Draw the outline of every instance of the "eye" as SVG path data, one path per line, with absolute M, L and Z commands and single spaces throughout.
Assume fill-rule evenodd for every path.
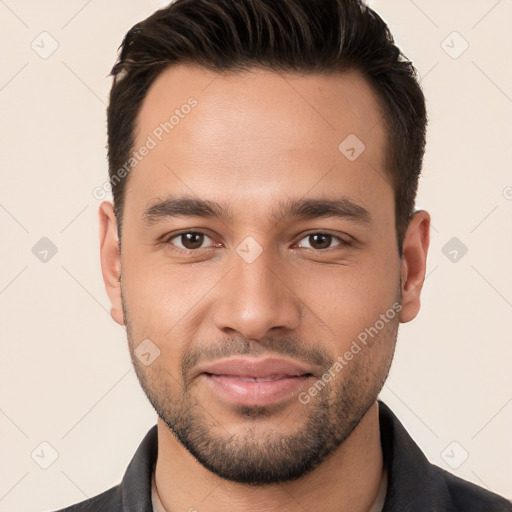
M 332 248 L 331 243 L 336 241 L 340 243 L 334 245 L 336 246 L 347 246 L 351 243 L 345 240 L 340 237 L 327 233 L 316 232 L 318 233 L 311 233 L 302 239 L 299 243 L 300 244 L 303 240 L 307 240 L 308 245 L 306 248 L 317 250 L 324 250 Z
M 164 245 L 170 245 L 181 251 L 196 251 L 214 246 L 219 246 L 219 244 L 212 244 L 212 238 L 205 233 L 192 231 L 187 231 L 172 236 L 163 241 Z M 317 232 L 309 234 L 299 241 L 298 246 L 308 249 L 317 250 L 321 251 L 331 249 L 335 247 L 344 247 L 350 245 L 350 241 L 342 239 L 341 237 L 328 233 Z M 307 245 L 303 245 L 305 240 Z M 210 239 L 210 245 L 207 244 Z
M 198 232 L 184 232 L 173 236 L 164 241 L 165 244 L 169 244 L 174 245 L 179 249 L 187 251 L 192 251 L 205 248 L 207 248 L 202 246 L 206 239 L 212 240 L 209 236 L 204 233 Z

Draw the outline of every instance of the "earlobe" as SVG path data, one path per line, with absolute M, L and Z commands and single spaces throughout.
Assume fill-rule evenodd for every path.
M 121 261 L 118 240 L 117 222 L 112 202 L 104 201 L 99 208 L 100 253 L 103 280 L 111 303 L 111 316 L 119 325 L 124 325 L 124 317 L 121 296 L 121 285 L 120 281 L 121 269 Z
M 400 322 L 405 323 L 411 321 L 417 316 L 420 308 L 420 296 L 426 272 L 426 263 L 430 237 L 430 215 L 425 211 L 421 210 L 414 213 L 404 238 L 401 268 L 402 286 L 401 284 L 402 302 L 402 309 L 400 313 Z

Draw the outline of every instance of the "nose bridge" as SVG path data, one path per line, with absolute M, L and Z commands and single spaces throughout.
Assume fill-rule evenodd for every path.
M 243 242 L 237 249 L 237 253 L 233 254 L 232 269 L 224 281 L 217 299 L 214 318 L 217 328 L 225 330 L 235 330 L 248 339 L 258 339 L 264 337 L 270 329 L 280 328 L 287 329 L 297 329 L 300 317 L 300 306 L 298 298 L 292 293 L 293 287 L 292 282 L 287 284 L 282 262 L 278 261 L 279 256 L 269 249 L 258 248 L 249 242 L 245 247 Z

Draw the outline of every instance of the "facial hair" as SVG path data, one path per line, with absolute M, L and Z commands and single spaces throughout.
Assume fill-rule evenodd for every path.
M 189 343 L 180 360 L 180 375 L 173 375 L 156 360 L 151 366 L 144 366 L 133 354 L 137 343 L 123 295 L 123 308 L 132 362 L 142 388 L 158 415 L 186 450 L 209 471 L 226 480 L 252 486 L 263 486 L 297 480 L 313 470 L 335 452 L 354 430 L 376 400 L 387 378 L 393 357 L 398 331 L 398 318 L 391 321 L 341 369 L 309 403 L 291 406 L 287 403 L 264 406 L 232 406 L 244 428 L 238 428 L 235 433 L 229 431 L 208 412 L 209 405 L 195 393 L 197 380 L 193 378 L 193 370 L 200 362 L 241 355 L 250 356 L 268 355 L 289 356 L 319 369 L 319 380 L 337 360 L 320 348 L 322 343 L 307 342 L 290 336 L 267 338 L 257 341 L 234 337 L 214 343 Z M 262 429 L 262 420 L 272 420 L 276 413 L 285 411 L 290 406 L 290 413 L 278 424 Z M 374 360 L 386 344 L 388 355 L 383 364 L 376 365 Z M 170 344 L 160 350 L 171 350 Z M 296 428 L 290 433 L 290 424 Z

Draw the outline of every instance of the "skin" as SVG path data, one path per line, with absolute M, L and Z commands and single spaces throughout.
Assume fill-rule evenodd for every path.
M 164 70 L 149 90 L 138 117 L 135 147 L 140 147 L 155 128 L 192 95 L 199 103 L 130 173 L 126 189 L 121 252 L 118 247 L 117 226 L 111 202 L 100 206 L 101 263 L 114 321 L 126 326 L 132 359 L 142 387 L 161 416 L 158 420 L 159 451 L 155 476 L 160 499 L 167 510 L 298 510 L 368 511 L 375 498 L 383 472 L 377 398 L 392 362 L 399 322 L 409 322 L 418 314 L 429 241 L 430 215 L 424 211 L 415 212 L 405 236 L 402 259 L 397 252 L 393 190 L 385 168 L 386 130 L 377 96 L 362 76 L 353 71 L 329 75 L 281 73 L 259 70 L 221 75 L 183 63 Z M 201 379 L 190 355 L 197 355 L 202 363 L 237 354 L 258 357 L 273 355 L 308 364 L 314 376 L 303 389 L 307 390 L 362 332 L 399 301 L 402 309 L 307 405 L 300 402 L 296 394 L 268 407 L 245 409 L 225 401 Z M 254 461 L 287 465 L 302 454 L 279 449 L 282 439 L 303 441 L 302 434 L 310 433 L 327 453 L 304 473 L 289 480 L 245 485 L 223 477 L 219 457 L 211 457 L 217 466 L 209 469 L 184 447 L 168 424 L 212 442 L 197 446 L 207 460 L 214 447 L 225 446 L 233 464 Z M 291 198 L 333 199 L 341 194 L 367 210 L 372 220 L 364 223 L 350 218 L 282 219 L 271 215 L 277 204 Z M 232 219 L 182 216 L 160 218 L 151 223 L 144 221 L 144 210 L 172 194 L 216 201 L 232 211 Z M 135 348 L 147 337 L 160 349 L 160 356 L 148 367 L 132 355 Z M 355 161 L 349 161 L 337 147 L 350 134 L 356 134 L 367 148 Z M 248 235 L 256 239 L 263 252 L 250 264 L 235 251 Z M 193 247 L 176 232 L 206 233 L 188 253 L 179 248 Z M 321 233 L 334 235 L 315 243 L 309 235 Z

